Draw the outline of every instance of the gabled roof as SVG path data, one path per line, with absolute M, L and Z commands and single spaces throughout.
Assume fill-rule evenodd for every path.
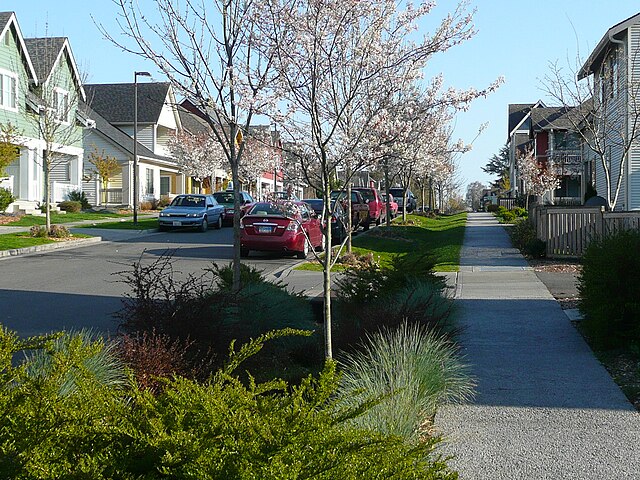
M 55 68 L 66 54 L 68 58 L 72 72 L 82 100 L 86 99 L 79 72 L 69 44 L 68 38 L 64 37 L 46 37 L 42 38 L 27 38 L 24 40 L 28 51 L 31 58 L 37 75 L 41 83 L 47 82 Z
M 119 83 L 117 84 L 88 84 L 84 86 L 87 92 L 87 103 L 110 123 L 123 125 L 134 124 L 134 83 Z M 138 83 L 138 124 L 153 124 L 157 123 L 168 95 L 170 86 L 169 82 L 150 82 L 146 83 Z
M 102 116 L 83 102 L 79 102 L 79 108 L 85 116 L 91 119 L 95 122 L 95 129 L 111 141 L 129 154 L 133 155 L 133 149 L 134 143 L 132 138 L 121 130 L 111 124 Z M 158 155 L 153 152 L 144 145 L 138 142 L 137 149 L 138 156 L 174 162 L 172 158 Z
M 537 102 L 524 104 L 509 104 L 508 109 L 508 136 L 511 137 L 517 129 L 530 114 L 533 109 L 546 107 L 540 99 Z
M 0 12 L 0 37 L 4 35 L 9 30 L 12 24 L 15 28 L 17 33 L 17 39 L 22 51 L 25 61 L 27 69 L 35 85 L 39 85 L 40 81 L 33 64 L 20 29 L 14 12 Z
M 207 133 L 211 132 L 211 128 L 202 118 L 188 110 L 181 105 L 178 105 L 177 109 L 181 122 L 182 128 L 186 131 L 193 135 Z
M 584 78 L 592 74 L 601 64 L 611 44 L 616 43 L 612 41 L 631 26 L 640 22 L 640 13 L 638 13 L 609 28 L 595 48 L 589 56 L 581 68 L 578 72 L 578 79 Z

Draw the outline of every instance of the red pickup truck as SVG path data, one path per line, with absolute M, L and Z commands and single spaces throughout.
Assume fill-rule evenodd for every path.
M 365 200 L 360 192 L 353 190 L 351 192 L 351 214 L 352 230 L 356 231 L 361 225 L 365 231 L 369 229 L 369 208 Z M 342 203 L 343 207 L 346 208 L 347 203 L 346 198 L 347 192 L 343 190 L 335 190 L 331 192 L 331 199 L 339 199 Z
M 386 205 L 377 189 L 372 187 L 355 187 L 351 190 L 359 191 L 367 202 L 369 209 L 369 222 L 379 225 L 386 219 Z

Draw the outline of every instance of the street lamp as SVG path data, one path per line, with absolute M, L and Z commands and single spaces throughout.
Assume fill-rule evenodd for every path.
M 151 73 L 144 71 L 134 71 L 134 110 L 133 143 L 133 190 L 134 188 L 133 197 L 133 222 L 136 226 L 138 222 L 138 211 L 139 189 L 138 185 L 139 181 L 138 169 L 137 140 L 138 101 L 138 95 L 137 80 L 138 76 L 144 76 L 151 77 Z

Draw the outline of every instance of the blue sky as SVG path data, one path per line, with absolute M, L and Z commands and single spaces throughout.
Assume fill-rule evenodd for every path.
M 481 123 L 488 122 L 488 127 L 474 143 L 473 150 L 458 159 L 463 184 L 474 181 L 489 182 L 490 177 L 480 169 L 505 142 L 507 135 L 507 104 L 512 103 L 527 103 L 546 98 L 538 85 L 549 69 L 549 61 L 574 62 L 578 48 L 583 58 L 587 55 L 610 27 L 640 11 L 640 4 L 634 0 L 540 0 L 536 2 L 515 2 L 511 0 L 477 0 L 471 3 L 478 9 L 474 20 L 478 35 L 464 44 L 433 58 L 427 72 L 428 77 L 443 72 L 447 86 L 483 88 L 501 75 L 506 81 L 498 91 L 486 99 L 477 100 L 469 111 L 457 116 L 454 136 L 469 142 L 474 138 Z M 93 18 L 116 33 L 116 6 L 110 1 L 63 0 L 57 3 L 47 0 L 2 0 L 1 11 L 15 11 L 24 36 L 67 36 L 81 70 L 87 72 L 89 83 L 132 82 L 134 70 L 149 70 L 156 80 L 162 80 L 153 65 L 118 49 L 104 39 L 94 24 Z M 434 15 L 441 15 L 454 6 L 456 2 L 440 1 Z

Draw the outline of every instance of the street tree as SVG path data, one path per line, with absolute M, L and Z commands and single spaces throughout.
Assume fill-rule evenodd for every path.
M 197 133 L 192 133 L 185 131 L 181 131 L 169 139 L 167 147 L 176 161 L 179 167 L 181 172 L 188 176 L 193 177 L 197 182 L 202 183 L 205 179 L 210 178 L 215 175 L 216 170 L 222 168 L 225 163 L 224 153 L 216 137 L 207 132 Z
M 468 206 L 474 210 L 480 210 L 483 193 L 486 187 L 482 182 L 478 181 L 474 181 L 467 185 L 466 197 L 465 199 Z
M 94 172 L 101 181 L 102 197 L 103 204 L 107 204 L 107 191 L 109 186 L 109 182 L 122 170 L 116 157 L 108 155 L 104 150 L 100 151 L 94 145 L 92 150 L 89 154 L 88 159 L 89 163 L 94 166 Z
M 414 33 L 419 22 L 433 12 L 434 2 L 422 2 L 401 11 L 399 2 L 388 0 L 371 0 L 364 2 L 357 0 L 271 0 L 271 15 L 269 24 L 273 26 L 270 42 L 277 47 L 277 65 L 284 95 L 281 111 L 277 118 L 285 134 L 302 146 L 300 160 L 309 184 L 322 194 L 325 207 L 324 217 L 329 219 L 331 181 L 336 170 L 344 171 L 345 161 L 359 151 L 361 141 L 376 120 L 377 114 L 355 116 L 347 134 L 338 127 L 348 114 L 368 111 L 359 105 L 369 95 L 388 95 L 389 89 L 379 81 L 383 78 L 395 79 L 399 87 L 419 78 L 429 58 L 468 39 L 473 35 L 472 14 L 466 11 L 466 4 L 461 4 L 437 26 L 434 33 L 417 39 Z M 332 357 L 331 324 L 331 250 L 327 250 L 323 263 L 325 356 Z M 331 245 L 331 232 L 329 228 L 324 230 L 327 245 Z
M 124 50 L 152 61 L 169 80 L 176 91 L 185 97 L 202 112 L 203 118 L 210 127 L 230 168 L 235 191 L 233 208 L 240 209 L 240 172 L 246 145 L 244 141 L 257 114 L 269 113 L 277 96 L 271 88 L 273 84 L 272 70 L 274 50 L 265 41 L 269 29 L 266 0 L 214 0 L 207 2 L 192 0 L 177 2 L 170 0 L 155 0 L 141 4 L 134 0 L 113 0 L 119 9 L 121 30 L 125 40 L 117 39 L 112 32 L 102 25 L 102 34 Z M 237 292 L 240 287 L 240 247 L 239 216 L 235 215 L 234 220 L 233 288 Z
M 575 63 L 566 67 L 561 66 L 558 62 L 552 63 L 542 85 L 547 94 L 566 110 L 565 118 L 571 126 L 571 131 L 577 135 L 585 147 L 583 151 L 594 158 L 596 163 L 596 175 L 603 175 L 603 180 L 597 183 L 604 186 L 606 192 L 599 192 L 606 200 L 610 209 L 615 209 L 618 204 L 628 170 L 627 165 L 631 151 L 640 139 L 640 84 L 632 74 L 629 66 L 637 63 L 637 51 L 632 58 L 627 59 L 624 49 L 615 44 L 604 52 L 604 57 L 589 57 L 585 62 L 578 56 Z

